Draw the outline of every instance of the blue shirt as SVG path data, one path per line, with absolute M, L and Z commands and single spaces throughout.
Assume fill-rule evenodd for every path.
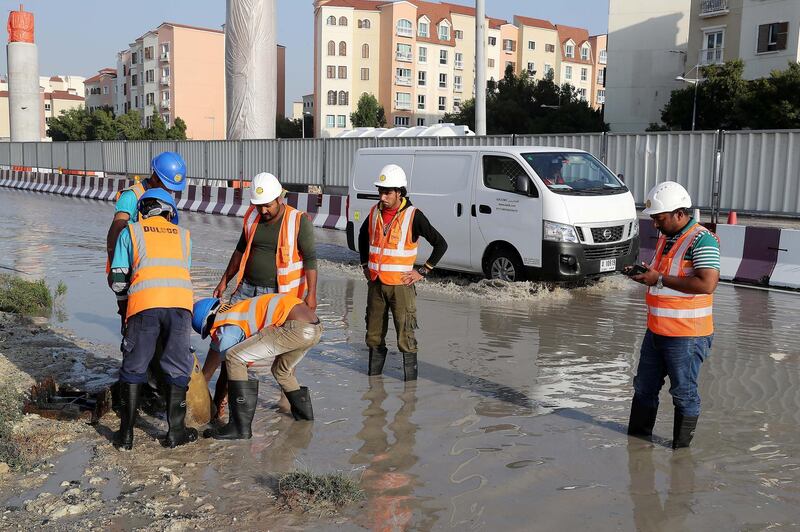
M 245 340 L 246 336 L 244 331 L 241 327 L 231 324 L 223 325 L 217 328 L 212 336 L 210 348 L 220 353 L 220 354 L 224 360 L 227 350 Z
M 138 201 L 134 192 L 130 190 L 124 190 L 115 204 L 115 212 L 124 212 L 130 216 L 130 221 L 134 222 L 138 221 Z
M 113 259 L 111 266 L 112 270 L 120 268 L 130 269 L 133 262 L 133 250 L 129 227 L 126 226 L 119 234 L 115 247 Z M 190 237 L 189 242 L 189 251 L 188 264 L 191 269 L 191 257 L 192 243 Z

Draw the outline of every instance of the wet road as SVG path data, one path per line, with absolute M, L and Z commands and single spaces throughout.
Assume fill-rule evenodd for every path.
M 646 324 L 642 288 L 618 276 L 588 289 L 543 291 L 524 283 L 510 287 L 445 278 L 419 285 L 420 381 L 407 385 L 402 382 L 401 360 L 392 343 L 384 377 L 369 379 L 365 376 L 364 315 L 367 289 L 341 232 L 317 230 L 321 263 L 320 314 L 326 328 L 322 342 L 298 368 L 298 378 L 311 388 L 317 421 L 303 424 L 257 416 L 254 439 L 247 445 L 198 443 L 208 448 L 217 461 L 207 469 L 206 480 L 212 488 L 237 480 L 255 486 L 262 474 L 301 466 L 317 471 L 342 470 L 360 474 L 370 502 L 340 529 L 392 525 L 399 529 L 573 530 L 589 526 L 593 530 L 798 529 L 800 521 L 800 295 L 721 285 L 715 299 L 716 338 L 701 375 L 702 416 L 692 450 L 676 453 L 668 449 L 672 417 L 670 398 L 664 390 L 655 446 L 624 436 L 638 347 Z M 65 326 L 90 339 L 114 345 L 119 341 L 115 305 L 104 279 L 104 238 L 113 211 L 112 204 L 0 189 L 0 265 L 68 284 Z M 193 276 L 198 296 L 211 292 L 239 235 L 240 219 L 181 212 L 182 223 L 193 231 Z M 241 490 L 221 511 L 256 511 L 264 495 L 260 489 Z M 274 383 L 264 375 L 263 405 L 272 401 Z M 337 528 L 309 523 L 308 528 Z

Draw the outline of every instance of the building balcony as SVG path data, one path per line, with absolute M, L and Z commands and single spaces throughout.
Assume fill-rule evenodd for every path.
M 394 104 L 395 104 L 395 108 L 396 110 L 405 111 L 409 111 L 413 108 L 412 107 L 410 102 L 405 102 L 395 101 Z
M 723 46 L 718 48 L 708 49 L 701 50 L 699 55 L 698 62 L 699 65 L 707 65 L 722 64 L 724 61 L 724 50 Z
M 396 76 L 395 79 L 395 84 L 399 86 L 411 86 L 412 82 L 410 77 Z
M 161 85 L 165 86 L 169 86 L 170 84 L 170 76 L 162 76 L 160 79 L 160 81 Z
M 463 61 L 455 61 L 455 69 L 459 70 L 463 70 Z
M 462 85 L 454 85 L 454 92 L 458 92 L 459 93 L 463 92 L 462 87 Z
M 412 54 L 410 53 L 396 52 L 396 57 L 397 61 L 410 62 L 412 62 Z
M 169 100 L 163 101 L 164 100 L 160 101 L 160 108 L 163 109 L 169 109 L 170 107 L 170 102 Z
M 168 51 L 166 52 L 161 52 L 160 56 L 160 60 L 163 61 L 169 61 L 169 53 Z
M 699 17 L 704 18 L 718 16 L 729 13 L 729 0 L 701 0 Z

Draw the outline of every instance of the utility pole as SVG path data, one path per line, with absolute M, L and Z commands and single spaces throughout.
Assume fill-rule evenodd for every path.
M 485 6 L 485 0 L 476 0 L 476 38 L 475 67 L 476 75 L 475 98 L 475 131 L 476 135 L 486 135 L 486 70 L 487 66 L 486 49 L 486 29 Z

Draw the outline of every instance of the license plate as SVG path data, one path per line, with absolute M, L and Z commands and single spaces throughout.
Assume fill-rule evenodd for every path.
M 611 259 L 605 259 L 600 261 L 600 272 L 604 272 L 613 271 L 616 269 L 616 259 L 615 258 Z

